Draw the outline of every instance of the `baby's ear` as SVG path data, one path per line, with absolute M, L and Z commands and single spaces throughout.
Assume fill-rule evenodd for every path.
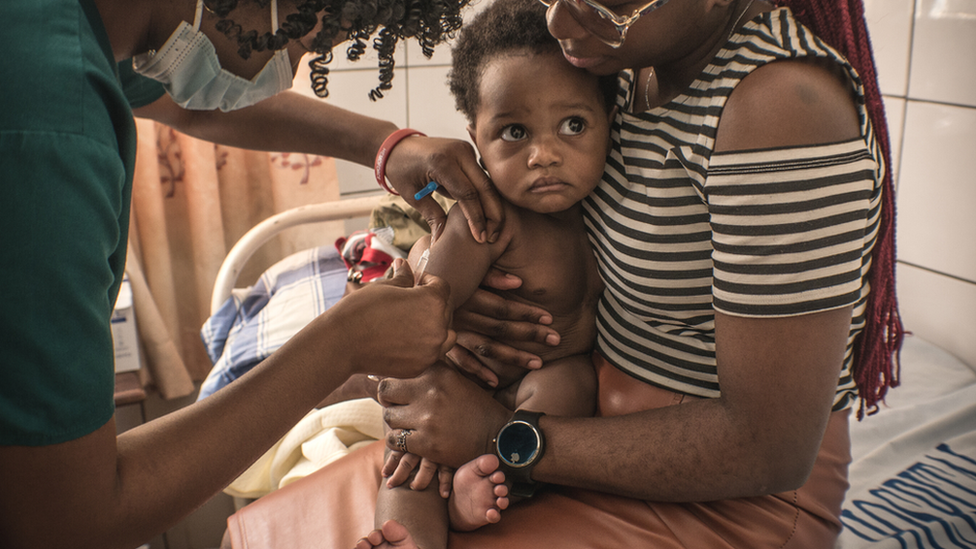
M 620 108 L 616 105 L 613 106 L 608 115 L 608 128 L 612 128 L 614 121 L 619 109 Z M 605 154 L 609 155 L 613 145 L 612 141 L 612 137 L 608 131 L 607 149 Z
M 471 140 L 474 144 L 477 150 L 478 146 L 476 136 L 476 128 L 472 124 L 468 124 L 466 129 Z M 480 149 L 479 154 L 478 160 L 479 164 L 484 171 L 489 172 L 484 162 L 483 158 L 480 154 Z

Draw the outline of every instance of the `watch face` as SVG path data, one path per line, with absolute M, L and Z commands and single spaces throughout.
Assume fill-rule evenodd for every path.
M 498 452 L 502 460 L 512 467 L 523 467 L 531 464 L 536 457 L 541 443 L 537 431 L 527 423 L 519 421 L 507 425 L 499 434 L 497 444 Z

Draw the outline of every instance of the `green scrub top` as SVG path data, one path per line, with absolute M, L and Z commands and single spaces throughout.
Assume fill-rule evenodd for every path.
M 162 87 L 123 68 L 115 63 L 105 29 L 92 0 L 35 0 L 0 3 L 0 16 L 5 29 L 0 36 L 0 146 L 0 286 L 0 352 L 0 445 L 48 445 L 75 439 L 102 427 L 114 413 L 114 362 L 110 318 L 124 272 L 136 139 L 131 107 L 148 104 L 163 95 Z

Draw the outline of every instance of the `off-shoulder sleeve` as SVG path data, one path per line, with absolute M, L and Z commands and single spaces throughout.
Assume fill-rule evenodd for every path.
M 728 314 L 744 316 L 788 316 L 828 310 L 858 303 L 867 295 L 866 275 L 877 229 L 881 190 L 880 168 L 862 139 L 834 144 L 713 154 L 704 191 L 710 217 L 713 245 L 713 304 L 715 309 Z

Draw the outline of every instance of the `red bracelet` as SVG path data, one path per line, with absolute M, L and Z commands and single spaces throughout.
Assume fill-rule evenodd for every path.
M 390 153 L 395 146 L 404 138 L 414 135 L 419 135 L 425 137 L 427 136 L 419 131 L 407 128 L 398 130 L 394 132 L 385 139 L 377 153 L 374 164 L 374 171 L 377 182 L 380 186 L 388 192 L 395 195 L 400 194 L 386 182 L 386 164 Z

